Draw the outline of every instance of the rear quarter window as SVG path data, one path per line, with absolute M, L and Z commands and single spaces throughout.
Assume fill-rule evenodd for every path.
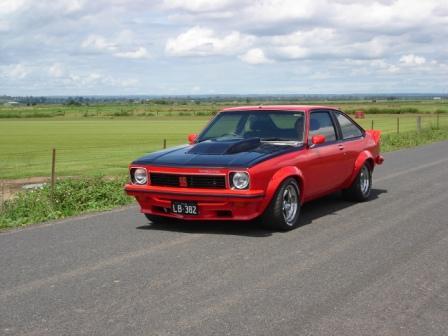
M 363 134 L 359 127 L 354 124 L 351 120 L 342 114 L 340 113 L 336 113 L 336 116 L 342 132 L 342 136 L 344 140 L 359 137 L 361 137 Z

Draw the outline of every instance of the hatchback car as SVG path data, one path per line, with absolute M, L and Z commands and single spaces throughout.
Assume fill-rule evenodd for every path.
M 152 221 L 160 221 L 172 218 L 187 220 L 248 220 L 259 219 L 264 226 L 278 230 L 289 230 L 299 226 L 301 206 L 306 202 L 340 190 L 346 198 L 356 201 L 366 201 L 370 196 L 372 185 L 372 175 L 375 165 L 383 163 L 383 158 L 380 154 L 380 131 L 372 130 L 366 131 L 346 114 L 336 108 L 323 106 L 244 106 L 224 109 L 217 114 L 199 135 L 193 134 L 188 136 L 189 143 L 149 154 L 134 161 L 130 166 L 130 182 L 124 187 L 127 193 L 135 197 L 147 218 Z

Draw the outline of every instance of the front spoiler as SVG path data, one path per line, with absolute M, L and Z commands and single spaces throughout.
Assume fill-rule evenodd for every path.
M 244 198 L 261 198 L 265 195 L 264 191 L 259 190 L 251 191 L 252 190 L 239 191 L 224 189 L 204 189 L 182 188 L 159 187 L 144 185 L 146 186 L 141 186 L 137 185 L 127 184 L 125 187 L 126 194 L 134 196 L 137 194 L 145 193 L 160 194 L 177 196 L 188 196 L 209 197 Z

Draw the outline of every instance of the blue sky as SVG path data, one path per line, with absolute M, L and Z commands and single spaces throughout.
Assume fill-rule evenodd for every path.
M 138 94 L 172 95 L 177 94 L 250 94 L 369 93 L 448 93 L 448 2 L 444 0 L 382 0 L 378 1 L 326 0 L 173 0 L 169 1 L 117 0 L 0 0 L 0 94 L 19 95 L 65 95 Z

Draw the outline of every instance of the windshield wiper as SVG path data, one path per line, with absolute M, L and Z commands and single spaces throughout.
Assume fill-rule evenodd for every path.
M 277 137 L 270 137 L 266 138 L 261 138 L 261 141 L 292 141 L 296 142 L 296 140 L 288 139 Z
M 298 145 L 302 145 L 303 143 L 303 141 L 296 140 L 290 139 L 281 138 L 277 137 L 270 137 L 268 138 L 261 138 L 261 141 L 264 142 L 271 142 L 284 143 L 290 145 L 292 144 L 297 146 Z
M 214 137 L 210 137 L 212 138 L 205 138 L 197 139 L 196 143 L 198 143 L 208 140 L 214 139 Z
M 223 140 L 230 139 L 241 139 L 243 138 L 239 135 L 231 134 L 224 134 L 224 135 L 212 137 L 198 139 L 197 143 L 209 140 L 214 140 L 225 139 Z

